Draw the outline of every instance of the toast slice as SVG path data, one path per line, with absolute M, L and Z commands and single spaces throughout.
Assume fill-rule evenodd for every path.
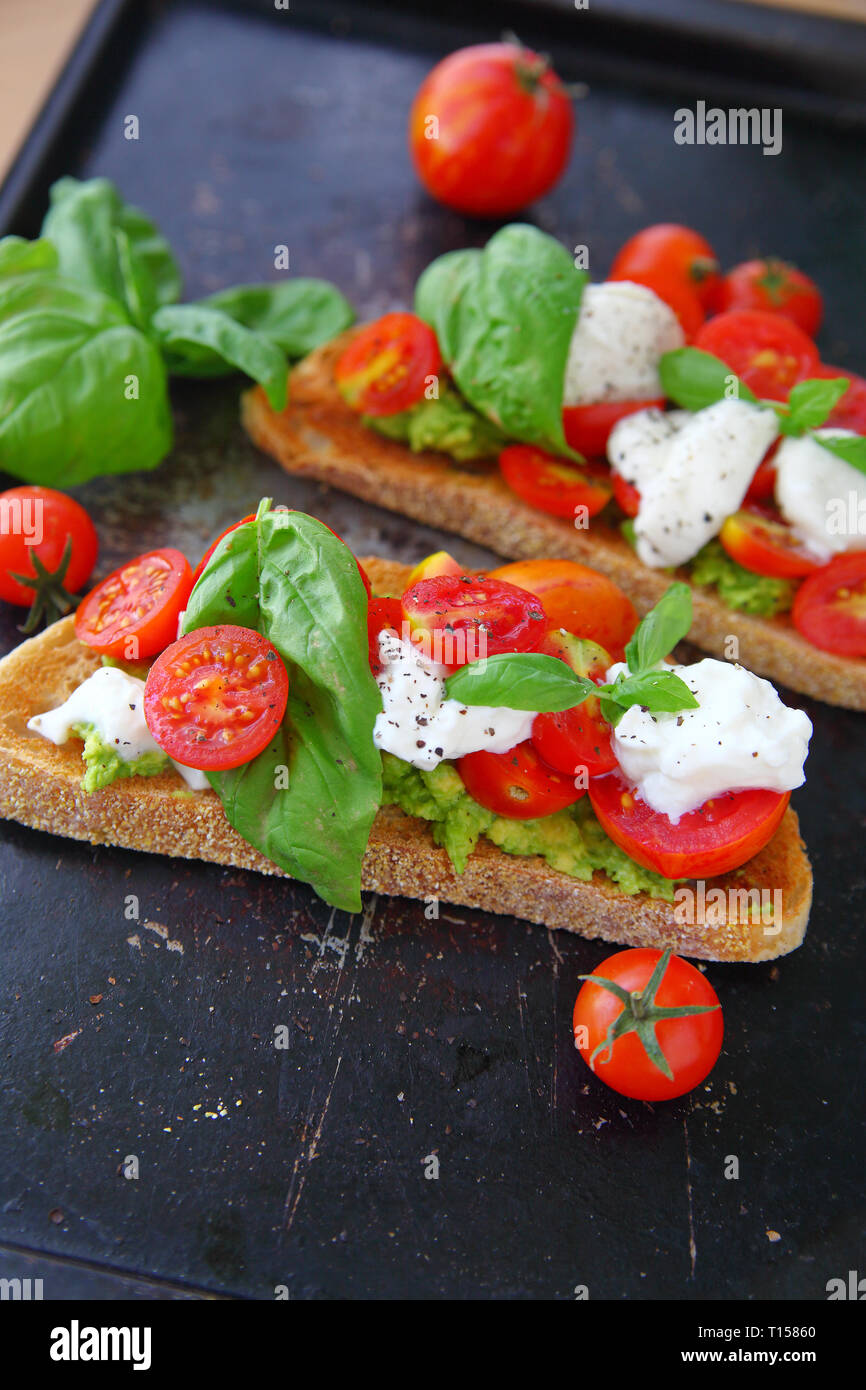
M 722 888 L 726 905 L 706 923 L 678 922 L 673 905 L 642 893 L 628 898 L 600 871 L 585 883 L 549 868 L 542 858 L 509 856 L 482 838 L 463 875 L 457 875 L 425 823 L 390 806 L 378 811 L 363 864 L 362 885 L 366 890 L 511 914 L 536 923 L 628 945 L 674 948 L 680 954 L 720 961 L 762 961 L 793 951 L 803 940 L 811 902 L 812 876 L 794 812 L 789 809 L 773 840 L 742 870 L 707 882 L 706 889 Z M 66 617 L 0 660 L 0 815 L 34 828 L 80 840 L 211 862 L 280 876 L 283 872 L 231 829 L 215 792 L 190 793 L 175 772 L 124 779 L 88 796 L 81 790 L 82 762 L 77 739 L 58 747 L 25 727 L 29 717 L 59 704 L 99 666 L 99 658 L 76 640 L 72 617 Z M 377 594 L 399 593 L 405 585 L 409 567 L 367 557 L 362 560 Z M 781 892 L 782 914 L 768 927 L 739 905 L 743 891 Z
M 273 412 L 260 387 L 243 394 L 242 420 L 251 438 L 289 473 L 313 477 L 368 501 L 441 529 L 454 532 L 511 559 L 555 557 L 575 560 L 603 572 L 622 587 L 643 614 L 659 600 L 671 582 L 671 572 L 645 567 L 616 528 L 595 517 L 585 530 L 529 506 L 510 490 L 493 464 L 470 469 L 453 465 L 445 455 L 429 452 L 417 454 L 364 426 L 342 400 L 334 382 L 334 364 L 351 336 L 352 330 L 311 353 L 291 374 L 289 407 L 282 413 Z M 739 641 L 739 660 L 749 669 L 791 689 L 846 708 L 866 710 L 866 662 L 823 653 L 800 636 L 787 615 L 766 619 L 730 609 L 713 590 L 694 586 L 691 642 L 721 658 L 732 635 Z M 676 577 L 688 581 L 688 573 L 679 570 Z

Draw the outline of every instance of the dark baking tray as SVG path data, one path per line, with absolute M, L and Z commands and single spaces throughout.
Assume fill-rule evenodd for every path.
M 862 973 L 864 739 L 862 718 L 795 698 L 816 723 L 808 792 L 794 794 L 814 863 L 817 899 L 805 947 L 773 965 L 707 968 L 725 1006 L 725 1051 L 707 1083 L 685 1100 L 654 1107 L 622 1100 L 595 1082 L 573 1053 L 569 1023 L 579 975 L 599 965 L 606 947 L 495 915 L 445 907 L 436 921 L 408 900 L 369 898 L 362 918 L 331 911 L 306 888 L 253 875 L 64 841 L 5 823 L 0 828 L 3 1095 L 0 1128 L 0 1273 L 45 1276 L 45 1297 L 176 1297 L 199 1290 L 268 1299 L 281 1284 L 295 1297 L 570 1298 L 585 1284 L 592 1299 L 824 1299 L 826 1281 L 856 1267 L 863 1243 Z M 106 174 L 163 225 L 184 266 L 188 296 L 269 274 L 274 243 L 290 244 L 293 272 L 333 277 L 367 314 L 407 301 L 417 274 L 433 255 L 491 232 L 429 203 L 410 174 L 404 116 L 420 77 L 442 52 L 509 27 L 553 54 L 564 77 L 590 83 L 570 171 L 532 216 L 570 244 L 587 243 L 596 277 L 624 238 L 648 220 L 683 220 L 706 229 L 725 262 L 776 249 L 817 274 L 827 297 L 826 358 L 866 369 L 866 318 L 857 304 L 865 239 L 860 92 L 848 79 L 862 52 L 861 30 L 719 4 L 487 6 L 292 5 L 291 9 L 183 4 L 102 5 L 0 196 L 0 229 L 34 232 L 53 176 Z M 102 570 L 148 544 L 175 543 L 195 557 L 210 534 L 266 494 L 318 513 L 359 549 L 413 559 L 445 543 L 467 562 L 485 562 L 485 552 L 282 473 L 246 442 L 236 422 L 236 387 L 209 383 L 176 390 L 177 449 L 156 474 L 96 482 L 78 491 L 100 526 Z M 777 159 L 752 148 L 679 148 L 672 141 L 672 109 L 695 99 L 785 107 L 785 142 Z M 0 616 L 2 651 L 18 640 L 8 611 Z M 140 117 L 141 141 L 123 140 L 124 114 Z M 127 1155 L 139 1158 L 137 1181 L 119 1173 Z M 425 1157 L 439 1156 L 439 1180 L 425 1180 Z M 277 1025 L 289 1026 L 289 1049 L 273 1047 Z M 739 1179 L 724 1177 L 729 1155 L 739 1158 Z

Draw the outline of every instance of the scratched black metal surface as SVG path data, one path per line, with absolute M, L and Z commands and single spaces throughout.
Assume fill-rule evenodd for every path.
M 409 901 L 369 898 L 362 918 L 332 912 L 305 888 L 238 872 L 66 842 L 5 823 L 0 827 L 3 1107 L 0 1129 L 0 1252 L 4 1275 L 43 1275 L 46 1296 L 174 1297 L 185 1289 L 269 1298 L 280 1284 L 295 1297 L 572 1297 L 580 1284 L 595 1298 L 817 1298 L 862 1255 L 863 718 L 805 702 L 816 728 L 809 792 L 794 795 L 815 866 L 816 904 L 806 946 L 775 965 L 707 968 L 726 1008 L 725 1050 L 710 1080 L 689 1098 L 658 1108 L 621 1100 L 592 1080 L 572 1049 L 568 1022 L 579 976 L 604 958 L 604 946 L 495 916 L 442 906 L 438 921 Z M 432 57 L 481 32 L 426 25 L 419 49 L 410 15 L 394 21 L 395 46 L 366 41 L 345 6 L 331 36 L 284 13 L 264 20 L 180 3 L 154 13 L 127 68 L 117 50 L 114 87 L 93 89 L 87 143 L 73 120 L 64 157 L 75 172 L 107 174 L 163 224 L 183 263 L 189 296 L 269 274 L 274 243 L 290 244 L 293 272 L 330 275 L 369 313 L 406 302 L 419 269 L 437 252 L 490 233 L 430 204 L 412 181 L 403 138 L 405 110 Z M 866 319 L 854 309 L 865 239 L 857 136 L 791 120 L 777 159 L 752 148 L 678 149 L 671 141 L 673 99 L 605 80 L 581 103 L 575 158 L 561 187 L 534 212 L 569 244 L 587 242 L 596 276 L 625 236 L 647 220 L 682 219 L 705 228 L 728 263 L 762 249 L 780 250 L 816 273 L 829 300 L 825 355 L 866 369 Z M 207 537 L 266 494 L 318 513 L 359 549 L 415 559 L 446 539 L 337 494 L 287 478 L 246 443 L 235 421 L 236 388 L 222 383 L 177 391 L 178 448 L 158 473 L 79 489 L 100 527 L 103 569 L 148 544 L 176 543 L 195 559 Z M 575 22 L 573 48 L 553 45 L 564 76 L 592 77 Z M 123 141 L 122 117 L 140 116 L 141 141 Z M 477 548 L 447 540 L 468 563 L 487 558 Z M 16 642 L 13 619 L 2 613 L 3 651 Z M 739 1158 L 739 1180 L 724 1177 L 728 1155 Z M 424 1177 L 429 1154 L 439 1157 L 439 1179 Z M 138 1179 L 120 1175 L 130 1155 L 138 1158 Z

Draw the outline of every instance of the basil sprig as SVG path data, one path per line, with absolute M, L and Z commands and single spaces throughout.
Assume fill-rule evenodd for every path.
M 575 707 L 591 696 L 599 697 L 602 715 L 615 726 L 627 708 L 636 704 L 653 711 L 673 712 L 698 706 L 692 692 L 676 673 L 654 668 L 687 633 L 691 624 L 692 603 L 690 586 L 681 582 L 672 584 L 658 604 L 642 620 L 625 650 L 629 674 L 620 673 L 612 684 L 599 685 L 577 674 L 562 660 L 542 653 L 502 653 L 462 667 L 446 681 L 446 695 L 464 704 L 508 708 L 539 713 L 560 712 Z
M 723 362 L 710 353 L 691 347 L 683 347 L 664 354 L 660 360 L 659 373 L 665 395 L 680 407 L 694 412 L 726 399 L 740 399 L 772 409 L 778 418 L 780 434 L 791 437 L 810 435 L 818 445 L 839 457 L 859 471 L 866 473 L 866 437 L 829 436 L 822 438 L 814 433 L 824 422 L 851 385 L 847 377 L 806 379 L 792 387 L 787 403 L 758 399 L 748 386 Z

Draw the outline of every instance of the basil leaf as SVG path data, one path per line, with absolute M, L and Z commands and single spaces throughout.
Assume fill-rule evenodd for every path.
M 600 689 L 591 681 L 579 676 L 562 660 L 542 653 L 502 653 L 469 664 L 461 668 L 446 680 L 446 696 L 467 705 L 478 705 L 539 712 L 559 712 L 573 707 Z
M 180 273 L 167 241 L 155 226 L 142 212 L 125 204 L 111 181 L 101 178 L 84 181 L 64 177 L 51 187 L 51 205 L 42 225 L 42 235 L 50 240 L 57 250 L 60 274 L 82 287 L 106 293 L 122 304 L 131 320 L 144 329 L 155 307 L 173 302 L 179 297 L 181 286 Z
M 183 624 L 184 632 L 216 624 L 238 624 L 260 631 L 279 653 L 289 670 L 289 703 L 278 735 L 254 760 L 236 769 L 208 774 L 231 824 L 244 838 L 285 871 L 308 883 L 331 905 L 350 911 L 360 911 L 360 871 L 370 829 L 381 799 L 381 757 L 373 742 L 373 726 L 382 702 L 369 669 L 365 591 L 352 553 L 321 523 L 301 512 L 267 512 L 223 537 L 190 597 Z M 287 787 L 281 787 L 281 768 L 287 769 Z
M 52 244 L 44 238 L 30 241 L 20 237 L 11 235 L 0 239 L 0 277 L 25 274 L 33 271 L 56 270 L 58 262 L 57 254 Z
M 287 363 L 282 349 L 270 338 L 246 328 L 221 310 L 198 304 L 164 306 L 153 315 L 151 332 L 164 354 L 168 369 L 172 374 L 190 376 L 214 376 L 240 370 L 263 386 L 271 407 L 278 411 L 284 409 L 287 397 Z
M 698 708 L 698 702 L 689 687 L 675 672 L 660 670 L 641 672 L 616 681 L 613 685 L 606 688 L 609 693 L 609 699 L 624 709 L 636 704 L 655 712 L 674 712 L 687 708 Z
M 668 589 L 661 599 L 642 619 L 625 650 L 626 662 L 633 676 L 653 667 L 666 656 L 689 631 L 692 618 L 692 596 L 690 586 L 683 582 L 675 582 Z
M 523 440 L 562 455 L 576 457 L 566 444 L 562 423 L 562 400 L 566 363 L 586 278 L 560 243 L 533 226 L 513 223 L 497 232 L 482 251 L 455 251 L 432 263 L 417 284 L 415 311 L 434 328 L 444 357 L 461 392 L 471 405 L 514 439 Z
M 851 466 L 861 472 L 866 473 L 866 437 L 858 435 L 850 436 L 830 436 L 820 437 L 813 434 L 812 437 L 819 445 L 843 460 Z
M 317 346 L 334 338 L 354 321 L 355 314 L 351 305 L 335 286 L 326 281 L 313 278 L 297 278 L 274 284 L 242 285 L 221 291 L 206 298 L 200 303 L 222 311 L 246 327 L 270 338 L 293 360 L 303 357 Z
M 850 378 L 839 377 L 831 379 L 810 379 L 800 382 L 791 389 L 788 400 L 790 422 L 799 434 L 806 429 L 814 429 L 823 424 L 827 417 L 850 386 Z
M 755 403 L 758 399 L 748 386 L 732 372 L 726 364 L 710 353 L 691 347 L 682 347 L 663 354 L 659 363 L 659 374 L 665 395 L 682 408 L 692 411 L 697 411 L 726 398 L 735 398 Z

